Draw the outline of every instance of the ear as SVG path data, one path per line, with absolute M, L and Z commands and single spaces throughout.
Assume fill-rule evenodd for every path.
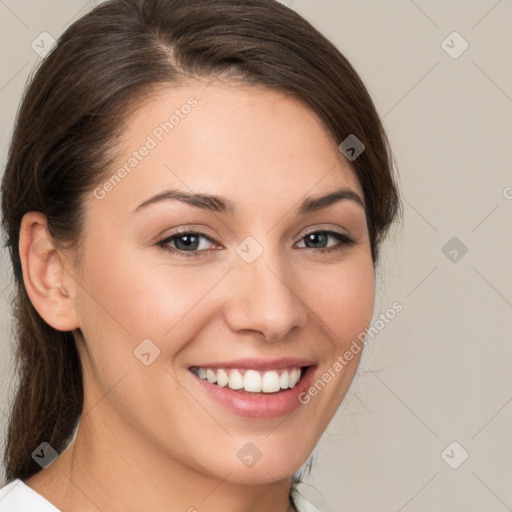
M 63 252 L 56 249 L 51 236 L 48 231 L 46 216 L 39 212 L 27 212 L 22 218 L 19 241 L 19 249 L 22 267 L 24 284 L 31 302 L 42 318 L 51 326 L 60 331 L 71 331 L 79 327 L 75 306 L 75 295 L 77 284 L 73 274 L 72 267 Z

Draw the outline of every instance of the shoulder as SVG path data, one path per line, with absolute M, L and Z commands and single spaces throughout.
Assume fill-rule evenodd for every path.
M 42 496 L 19 479 L 16 479 L 11 482 L 0 489 L 0 512 L 61 512 Z
M 293 488 L 291 492 L 291 496 L 294 504 L 298 512 L 327 512 L 327 510 L 319 508 L 308 500 L 307 500 L 303 494 L 301 494 L 297 488 Z

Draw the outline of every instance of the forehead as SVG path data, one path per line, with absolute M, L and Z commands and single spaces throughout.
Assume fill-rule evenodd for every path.
M 323 123 L 311 109 L 295 98 L 282 92 L 258 86 L 244 84 L 192 82 L 186 85 L 160 88 L 138 102 L 135 109 L 125 120 L 125 127 L 115 162 L 101 185 L 108 189 L 101 208 L 110 207 L 118 211 L 130 211 L 146 198 L 167 188 L 180 188 L 189 192 L 200 192 L 222 195 L 236 202 L 284 204 L 308 194 L 314 195 L 347 185 L 362 196 L 360 184 L 350 164 L 343 156 Z

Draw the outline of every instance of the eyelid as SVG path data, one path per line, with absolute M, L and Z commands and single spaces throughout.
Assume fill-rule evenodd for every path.
M 184 235 L 190 235 L 190 234 L 198 236 L 198 237 L 206 239 L 214 245 L 221 245 L 214 238 L 207 234 L 201 231 L 195 229 L 189 228 L 178 228 L 177 230 L 168 235 L 163 238 L 159 237 L 157 243 L 159 245 L 163 245 L 169 242 L 174 239 Z M 194 251 L 197 252 L 207 252 L 203 250 L 204 251 Z
M 209 239 L 211 241 L 217 243 L 214 236 L 209 234 L 212 230 L 206 225 L 200 224 L 193 224 L 187 226 L 171 229 L 166 229 L 164 233 L 168 232 L 170 234 L 159 234 L 153 239 L 155 243 L 163 241 L 176 236 L 187 234 L 197 234 Z
M 313 223 L 303 228 L 295 238 L 294 245 L 299 242 L 305 237 L 311 234 L 319 232 L 326 233 L 331 233 L 342 237 L 345 241 L 344 245 L 354 245 L 358 242 L 359 238 L 355 227 L 353 230 L 348 229 L 344 226 L 338 224 L 320 223 Z M 321 252 L 321 250 L 317 248 L 316 252 Z M 315 251 L 315 248 L 310 250 Z
M 342 234 L 351 237 L 350 231 L 342 226 L 337 226 L 321 224 L 320 225 L 316 224 L 313 224 L 303 229 L 305 231 L 301 231 L 302 235 L 298 236 L 301 238 L 311 233 L 319 231 L 325 232 L 330 231 Z

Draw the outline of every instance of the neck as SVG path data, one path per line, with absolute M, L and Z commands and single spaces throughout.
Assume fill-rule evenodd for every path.
M 101 511 L 121 510 L 128 511 L 153 510 L 165 510 L 169 512 L 212 512 L 220 510 L 227 512 L 297 512 L 289 502 L 290 478 L 263 484 L 242 484 L 232 481 L 229 473 L 222 478 L 206 474 L 195 468 L 185 464 L 168 454 L 164 454 L 139 432 L 132 428 L 125 430 L 111 421 L 107 424 L 92 422 L 92 415 L 87 415 L 81 422 L 74 441 L 52 465 L 26 481 L 28 485 L 41 494 L 61 510 Z

